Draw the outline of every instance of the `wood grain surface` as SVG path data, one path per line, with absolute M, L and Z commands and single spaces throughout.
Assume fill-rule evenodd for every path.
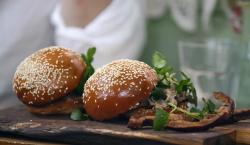
M 155 144 L 159 145 L 168 143 L 169 144 L 190 144 L 194 145 L 207 144 L 235 144 L 235 142 L 240 143 L 250 144 L 250 122 L 249 120 L 214 128 L 204 132 L 192 132 L 186 133 L 167 130 L 165 131 L 153 131 L 150 127 L 139 130 L 131 130 L 126 127 L 128 121 L 120 118 L 117 118 L 104 122 L 90 121 L 92 120 L 82 121 L 74 121 L 70 119 L 70 115 L 54 115 L 48 116 L 31 114 L 22 106 L 17 106 L 15 107 L 7 108 L 3 110 L 0 110 L 0 134 L 12 133 L 24 136 L 40 139 L 45 139 L 53 141 L 58 141 L 66 143 L 75 144 L 140 144 L 151 145 Z

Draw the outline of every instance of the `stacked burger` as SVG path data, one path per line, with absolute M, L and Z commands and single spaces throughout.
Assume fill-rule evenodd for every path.
M 170 106 L 166 106 L 166 100 L 160 101 L 154 100 L 150 95 L 158 83 L 158 73 L 147 64 L 141 61 L 125 59 L 117 60 L 98 68 L 94 74 L 89 77 L 84 87 L 82 87 L 83 96 L 75 94 L 75 90 L 79 85 L 88 67 L 82 57 L 71 49 L 54 46 L 41 49 L 24 60 L 18 67 L 14 76 L 13 84 L 13 88 L 18 98 L 30 112 L 38 114 L 68 114 L 77 109 L 81 110 L 85 109 L 86 113 L 92 118 L 100 121 L 112 118 L 122 114 L 129 117 L 132 116 L 138 116 L 155 115 L 155 109 L 160 108 L 167 110 Z M 175 105 L 180 105 L 182 100 L 187 101 L 183 99 L 180 101 L 175 101 Z M 182 105 L 185 109 L 186 104 Z M 172 98 L 170 94 L 168 98 Z
M 30 112 L 38 114 L 70 114 L 73 110 L 78 109 L 83 110 L 82 98 L 74 93 L 73 90 L 77 87 L 81 80 L 87 68 L 86 64 L 80 55 L 70 49 L 61 47 L 54 46 L 52 47 L 48 47 L 40 50 L 26 58 L 18 67 L 14 75 L 13 84 L 13 88 L 18 98 Z

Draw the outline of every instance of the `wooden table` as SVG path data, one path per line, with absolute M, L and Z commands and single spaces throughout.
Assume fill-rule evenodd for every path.
M 68 144 L 67 144 L 59 142 L 50 141 L 41 139 L 37 139 L 28 137 L 26 137 L 19 135 L 8 133 L 4 132 L 6 133 L 2 133 L 0 137 L 0 145 L 14 145 L 12 144 L 17 145 L 70 145 Z
M 140 130 L 131 130 L 126 127 L 127 120 L 118 118 L 104 122 L 100 122 L 88 120 L 86 121 L 74 121 L 70 119 L 69 115 L 46 116 L 40 115 L 35 115 L 30 113 L 22 106 L 18 106 L 14 107 L 8 108 L 0 110 L 0 143 L 13 144 L 13 142 L 27 144 L 58 144 L 58 142 L 73 144 L 148 144 L 152 145 L 157 144 L 157 145 L 166 144 L 187 144 L 191 145 L 210 144 L 250 144 L 250 120 L 242 121 L 234 124 L 217 127 L 204 132 L 192 132 L 186 133 L 167 130 L 165 131 L 153 131 L 152 128 L 144 128 Z

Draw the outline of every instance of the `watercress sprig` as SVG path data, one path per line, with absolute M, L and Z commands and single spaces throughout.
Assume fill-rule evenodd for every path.
M 207 114 L 217 114 L 216 109 L 216 105 L 210 100 L 206 101 L 203 97 L 202 99 L 205 105 L 203 109 L 201 110 L 197 108 L 193 107 L 190 109 L 191 114 L 192 113 Z
M 85 62 L 87 66 L 87 68 L 81 80 L 81 81 L 75 90 L 78 95 L 82 95 L 83 94 L 84 86 L 89 77 L 95 72 L 95 70 L 91 63 L 93 62 L 94 58 L 95 57 L 93 57 L 96 51 L 96 48 L 94 47 L 90 48 L 89 48 L 87 52 L 87 57 L 85 54 L 81 54 L 81 56 Z
M 164 126 L 164 125 L 168 125 L 169 123 L 169 119 L 170 113 L 167 113 L 165 110 L 161 109 L 157 109 L 155 115 L 155 117 L 153 125 L 153 130 L 158 131 L 162 130 Z
M 208 100 L 208 102 L 203 98 L 201 99 L 205 102 L 205 107 L 201 110 L 198 109 L 193 107 L 190 111 L 191 112 L 182 109 L 171 103 L 168 103 L 169 106 L 173 107 L 173 110 L 169 113 L 162 109 L 157 109 L 155 115 L 154 123 L 153 124 L 153 128 L 155 131 L 159 131 L 163 129 L 164 125 L 168 125 L 169 123 L 169 118 L 170 114 L 171 114 L 176 110 L 177 110 L 190 116 L 200 121 L 201 120 L 205 119 L 206 115 L 209 114 L 217 114 L 216 110 L 215 109 L 216 107 L 214 103 L 210 100 Z
M 170 114 L 171 114 L 178 108 L 176 107 L 169 113 L 162 109 L 157 109 L 155 115 L 155 117 L 153 125 L 153 130 L 158 131 L 162 130 L 164 126 L 164 125 L 168 125 L 169 123 L 169 118 Z
M 188 76 L 181 71 L 180 72 L 183 76 L 185 79 L 179 81 L 174 77 L 175 75 L 175 73 L 169 74 L 173 69 L 173 67 L 166 67 L 167 63 L 167 59 L 161 54 L 159 52 L 155 52 L 153 55 L 152 63 L 156 72 L 157 72 L 159 79 L 158 83 L 155 89 L 151 92 L 151 96 L 153 96 L 155 100 L 155 98 L 161 99 L 160 98 L 159 96 L 162 96 L 162 99 L 166 99 L 166 94 L 162 94 L 163 91 L 161 91 L 162 89 L 171 88 L 175 89 L 178 92 L 176 93 L 181 93 L 184 91 L 188 93 L 192 93 L 192 98 L 194 101 L 195 106 L 197 106 L 197 98 L 196 91 L 192 83 L 191 84 L 191 79 L 187 77 Z
M 187 111 L 177 107 L 176 105 L 169 103 L 167 104 L 170 106 L 176 108 L 176 110 L 177 110 L 186 114 L 199 120 L 201 120 L 205 119 L 206 115 L 209 114 L 217 114 L 216 109 L 216 105 L 210 100 L 208 100 L 208 102 L 204 99 L 206 98 L 202 98 L 203 101 L 205 105 L 203 109 L 201 110 L 197 109 L 199 108 L 195 108 L 193 107 L 190 111 L 190 112 Z
M 84 86 L 89 77 L 95 72 L 95 70 L 91 63 L 93 62 L 94 58 L 95 57 L 93 57 L 96 51 L 96 48 L 94 47 L 90 48 L 89 48 L 87 52 L 87 57 L 85 54 L 81 54 L 82 59 L 84 60 L 87 66 L 86 70 L 80 82 L 75 90 L 76 94 L 82 96 L 84 88 Z M 90 117 L 86 114 L 84 114 L 79 110 L 74 110 L 71 114 L 71 119 L 77 121 L 81 121 L 86 120 Z

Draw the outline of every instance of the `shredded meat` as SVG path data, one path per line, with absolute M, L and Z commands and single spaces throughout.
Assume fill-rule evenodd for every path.
M 234 111 L 235 107 L 234 101 L 228 96 L 221 92 L 214 92 L 214 97 L 224 103 L 226 103 L 222 106 L 221 106 L 217 112 L 219 114 L 207 115 L 205 119 L 195 123 L 195 119 L 189 119 L 191 118 L 186 116 L 188 115 L 180 114 L 171 114 L 169 118 L 169 125 L 165 125 L 163 129 L 169 129 L 179 131 L 203 131 L 213 127 L 222 123 L 229 119 L 232 115 Z M 128 124 L 128 128 L 135 129 L 141 128 L 144 125 L 148 125 L 153 126 L 154 116 L 145 116 L 138 119 L 131 117 L 131 118 Z M 249 113 L 250 113 L 250 110 L 244 112 Z M 143 122 L 145 121 L 146 123 Z
M 185 92 L 179 93 L 181 94 L 177 93 L 177 91 L 173 88 L 168 88 L 163 90 L 168 97 L 167 96 L 166 100 L 161 99 L 159 100 L 154 100 L 154 98 L 153 97 L 148 99 L 149 104 L 155 109 L 165 109 L 169 108 L 168 103 L 171 103 L 175 105 L 178 105 L 179 103 L 187 101 L 191 103 L 194 103 L 192 99 L 192 97 L 189 93 Z

